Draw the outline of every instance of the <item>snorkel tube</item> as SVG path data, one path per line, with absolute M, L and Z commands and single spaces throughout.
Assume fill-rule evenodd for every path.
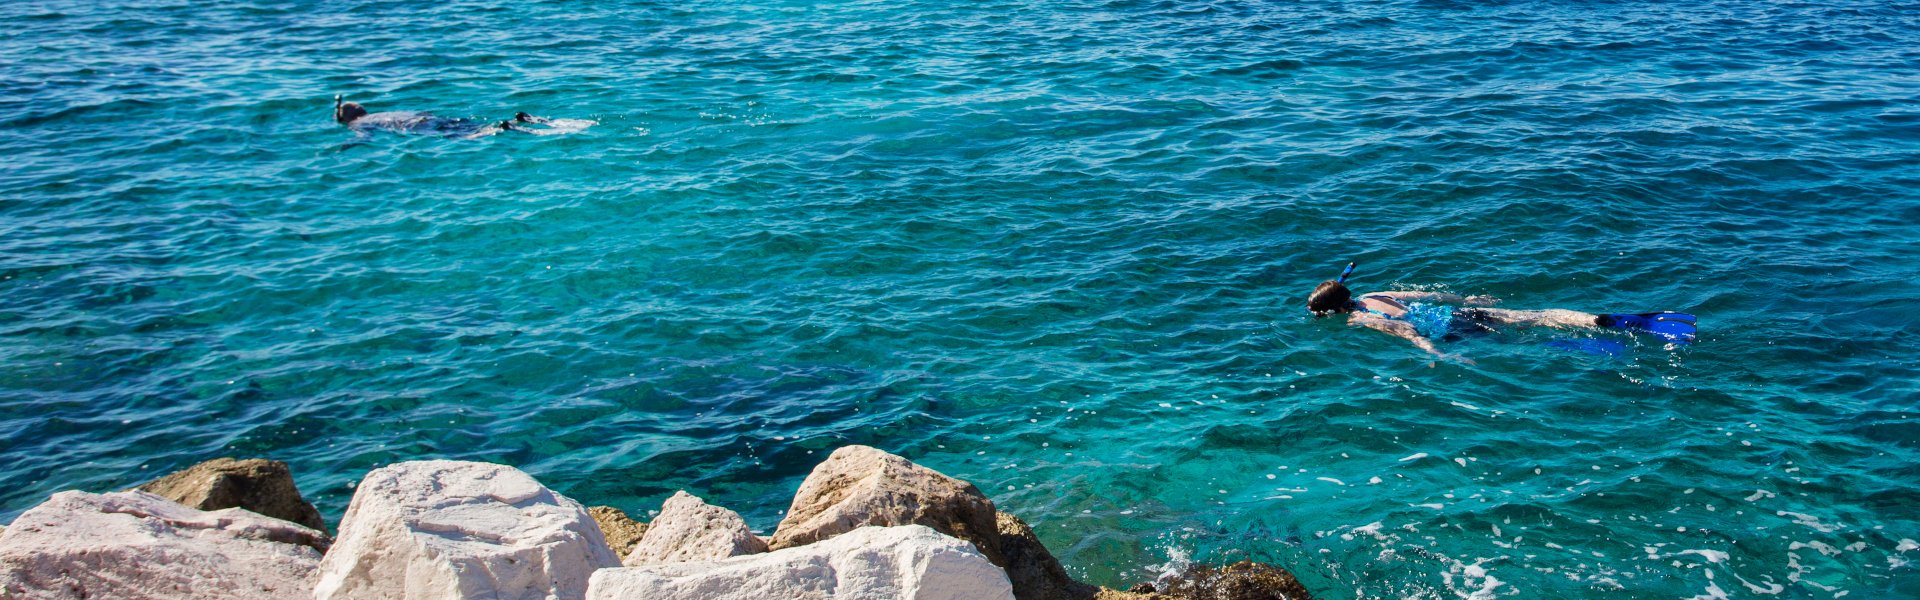
M 1351 261 L 1344 269 L 1340 276 L 1334 281 L 1337 283 L 1344 284 L 1345 280 L 1354 272 L 1357 263 Z

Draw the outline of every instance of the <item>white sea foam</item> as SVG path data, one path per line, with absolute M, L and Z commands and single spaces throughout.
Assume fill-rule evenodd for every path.
M 1167 563 L 1149 568 L 1154 574 L 1155 581 L 1161 581 L 1175 577 L 1186 571 L 1192 563 L 1190 549 L 1169 545 L 1165 547 L 1168 557 Z
M 1811 549 L 1823 555 L 1831 557 L 1839 555 L 1840 551 L 1832 546 L 1818 541 L 1812 541 L 1810 542 L 1792 542 L 1789 546 L 1789 550 Z
M 1399 462 L 1406 462 L 1428 457 L 1429 453 L 1421 452 L 1399 459 Z
M 576 133 L 583 131 L 598 123 L 597 121 L 582 119 L 573 119 L 562 118 L 546 120 L 544 128 L 523 128 L 519 130 L 535 135 L 562 135 Z
M 1675 554 L 1678 555 L 1686 555 L 1690 554 L 1702 556 L 1710 563 L 1717 564 L 1725 562 L 1730 558 L 1728 552 L 1705 549 L 1688 549 Z
M 1785 516 L 1793 518 L 1795 524 L 1808 527 L 1824 533 L 1829 533 L 1840 529 L 1839 525 L 1821 523 L 1818 518 L 1807 514 L 1788 511 L 1777 511 L 1776 516 Z
M 1713 581 L 1714 574 L 1712 570 L 1707 570 L 1705 573 L 1708 580 L 1708 585 L 1703 594 L 1691 597 L 1689 600 L 1726 600 L 1731 599 L 1729 595 Z
M 1757 594 L 1776 595 L 1785 591 L 1785 586 L 1772 581 L 1771 577 L 1763 576 L 1768 584 L 1764 587 L 1753 583 L 1740 576 L 1736 573 L 1732 573 L 1736 580 L 1752 592 Z
M 1494 576 L 1482 565 L 1492 560 L 1505 559 L 1505 555 L 1497 559 L 1477 558 L 1471 564 L 1442 556 L 1441 558 L 1449 563 L 1449 570 L 1441 573 L 1443 585 L 1458 597 L 1470 600 L 1491 600 L 1499 596 L 1498 589 L 1505 583 Z M 1457 588 L 1453 580 L 1455 575 L 1460 576 L 1462 586 Z
M 1385 542 L 1390 542 L 1394 540 L 1382 532 L 1383 522 L 1377 521 L 1368 524 L 1352 528 L 1349 532 L 1341 535 L 1341 539 L 1351 541 L 1355 539 L 1356 534 L 1361 535 L 1369 536 L 1377 540 Z

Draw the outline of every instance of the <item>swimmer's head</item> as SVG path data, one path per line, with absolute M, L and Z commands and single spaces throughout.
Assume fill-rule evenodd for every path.
M 366 110 L 359 104 L 351 102 L 341 102 L 339 96 L 336 96 L 336 108 L 334 117 L 337 122 L 343 124 L 348 124 L 355 120 L 368 114 Z
M 1346 312 L 1350 310 L 1351 291 L 1340 282 L 1329 280 L 1318 285 L 1308 299 L 1308 308 L 1317 316 L 1324 316 L 1328 314 L 1339 312 Z

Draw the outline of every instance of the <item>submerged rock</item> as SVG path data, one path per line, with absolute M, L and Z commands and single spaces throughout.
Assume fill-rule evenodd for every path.
M 318 530 L 326 530 L 320 512 L 300 495 L 285 462 L 260 459 L 237 460 L 230 458 L 219 458 L 197 464 L 140 486 L 136 489 L 163 497 L 188 507 L 203 510 L 242 508 L 266 516 L 285 520 Z
M 1013 515 L 1001 511 L 997 516 L 998 544 L 1005 557 L 1005 567 L 1017 600 L 1085 600 L 1095 597 L 1101 588 L 1079 582 L 1070 577 L 1058 561 L 1037 538 L 1029 525 Z
M 643 536 L 648 525 L 633 520 L 625 512 L 611 506 L 593 506 L 588 508 L 589 515 L 596 523 L 617 557 L 624 560 L 633 547 Z
M 755 536 L 742 518 L 734 511 L 707 504 L 701 499 L 680 490 L 665 501 L 659 514 L 647 528 L 644 535 L 623 562 L 627 567 L 661 563 L 716 560 L 734 556 L 763 553 L 769 551 L 766 542 Z
M 544 487 L 522 471 L 502 465 L 455 461 L 420 461 L 394 464 L 369 473 L 359 485 L 341 524 L 338 541 L 321 563 L 319 580 L 312 593 L 316 600 L 371 598 L 405 598 L 412 600 L 483 598 L 506 600 L 577 600 L 584 597 L 589 576 L 596 570 L 619 565 L 600 530 L 581 505 Z
M 84 598 L 118 598 L 204 600 L 305 597 L 313 583 L 326 539 L 322 532 L 234 507 L 205 513 L 142 491 L 101 494 L 70 491 L 55 494 L 46 502 L 22 514 L 0 540 L 0 598 L 24 600 Z
M 775 550 L 815 543 L 864 526 L 895 526 L 918 524 L 971 543 L 995 565 L 1006 565 L 999 548 L 995 506 L 975 486 L 916 464 L 904 458 L 869 447 L 855 445 L 838 448 L 802 482 L 785 517 L 779 524 L 769 546 Z
M 1266 564 L 1244 561 L 1218 568 L 1202 565 L 1194 565 L 1178 575 L 1162 579 L 1152 584 L 1142 584 L 1135 587 L 1136 592 L 1158 593 L 1151 598 L 1168 598 L 1180 600 L 1311 600 L 1312 596 L 1288 570 Z
M 825 600 L 1003 600 L 1014 598 L 1004 571 L 990 563 L 972 545 L 919 525 L 896 527 L 863 527 L 819 543 L 766 553 L 711 561 L 661 564 L 602 570 L 594 573 L 587 597 L 593 600 L 767 600 L 797 598 Z

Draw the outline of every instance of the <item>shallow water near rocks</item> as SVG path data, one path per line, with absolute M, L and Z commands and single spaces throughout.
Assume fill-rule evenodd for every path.
M 1911 4 L 1726 1 L 1679 5 L 1543 2 L 586 3 L 42 2 L 0 5 L 0 155 L 0 521 L 63 489 L 121 489 L 216 455 L 282 458 L 329 519 L 337 519 L 365 471 L 397 460 L 447 458 L 513 463 L 570 497 L 643 515 L 678 488 L 736 510 L 769 534 L 805 472 L 842 444 L 871 444 L 972 482 L 1029 523 L 1077 576 L 1122 587 L 1181 561 L 1265 560 L 1292 568 L 1321 597 L 1920 597 L 1920 292 L 1920 8 Z M 1429 289 L 1500 296 L 1505 306 L 1698 313 L 1701 342 L 1682 348 L 1612 333 L 1509 332 L 1447 344 L 1478 363 L 1434 362 L 1403 342 L 1304 314 L 1304 293 L 1358 260 L 1357 289 Z M 383 135 L 360 141 L 328 119 L 335 92 L 369 107 L 494 120 L 517 112 L 598 122 L 577 134 L 461 140 Z M 1626 343 L 1619 357 L 1563 349 L 1586 337 Z

